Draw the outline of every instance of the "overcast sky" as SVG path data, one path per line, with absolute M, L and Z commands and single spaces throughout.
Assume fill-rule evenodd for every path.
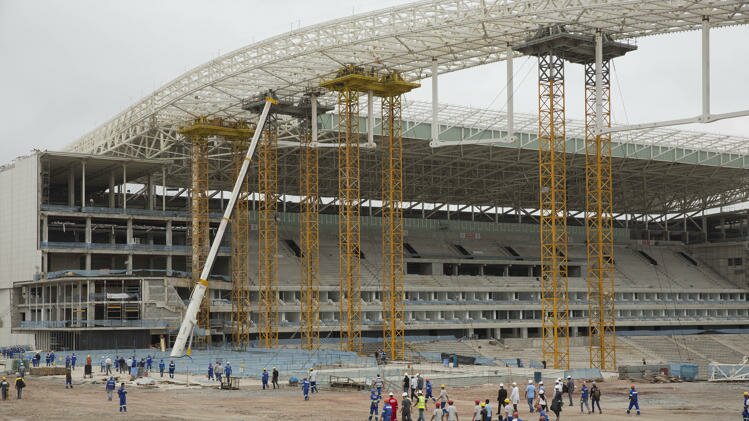
M 253 0 L 219 1 L 97 0 L 77 1 L 0 0 L 0 143 L 0 165 L 34 148 L 58 150 L 182 73 L 222 54 L 291 29 L 345 16 L 408 2 L 395 0 Z M 699 32 L 640 39 L 639 50 L 615 61 L 613 111 L 615 121 L 633 123 L 697 115 L 700 107 L 700 61 Z M 712 31 L 712 108 L 715 113 L 749 109 L 749 27 L 739 27 Z M 504 62 L 443 76 L 440 80 L 441 102 L 504 109 Z M 520 82 L 515 95 L 517 112 L 536 112 L 536 60 L 522 59 L 515 62 L 515 79 Z M 580 119 L 583 114 L 582 66 L 567 65 L 567 116 Z M 749 119 L 745 118 L 689 128 L 749 137 Z M 408 95 L 412 99 L 430 100 L 429 80 L 424 80 L 424 87 Z

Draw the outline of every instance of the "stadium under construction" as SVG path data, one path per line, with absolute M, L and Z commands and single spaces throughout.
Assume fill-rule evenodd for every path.
M 40 349 L 142 348 L 161 343 L 171 348 L 187 319 L 193 347 L 274 348 L 282 342 L 311 350 L 336 341 L 343 350 L 368 352 L 382 347 L 393 360 L 406 357 L 408 336 L 540 339 L 536 358 L 558 368 L 570 368 L 570 340 L 584 337 L 589 366 L 612 370 L 617 366 L 616 338 L 660 333 L 749 333 L 748 211 L 739 206 L 748 201 L 749 138 L 678 130 L 668 122 L 625 128 L 611 124 L 609 63 L 622 54 L 638 54 L 625 40 L 677 31 L 701 31 L 709 43 L 709 29 L 748 23 L 736 1 L 717 2 L 708 9 L 693 1 L 672 9 L 669 2 L 627 2 L 627 6 L 584 1 L 565 12 L 523 1 L 511 3 L 432 1 L 355 16 L 294 31 L 235 51 L 185 74 L 59 152 L 38 151 L 3 166 L 0 177 L 0 209 L 0 319 L 0 344 L 27 344 Z M 507 104 L 504 112 L 439 103 L 439 74 L 501 61 L 508 63 Z M 513 113 L 513 58 L 538 56 L 538 114 Z M 585 104 L 565 103 L 565 71 L 585 74 Z M 421 84 L 432 84 L 433 103 L 407 100 L 404 95 Z M 703 86 L 702 123 L 734 116 L 709 114 L 709 76 Z M 196 284 L 206 291 L 195 319 L 185 318 Z M 565 117 L 568 107 L 585 107 L 585 122 Z M 709 73 L 709 50 L 703 46 L 703 76 Z

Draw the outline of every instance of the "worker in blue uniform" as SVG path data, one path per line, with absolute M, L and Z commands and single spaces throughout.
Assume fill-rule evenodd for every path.
M 373 389 L 372 388 L 370 398 L 370 411 L 368 421 L 378 421 L 378 412 L 380 397 L 381 397 L 377 390 Z
M 164 372 L 165 368 L 165 364 L 162 358 L 159 363 L 159 367 L 160 377 L 163 377 Z
M 170 378 L 174 378 L 174 375 L 176 366 L 173 360 L 171 360 L 169 364 L 169 376 Z
M 123 382 L 118 390 L 119 402 L 119 411 L 122 412 L 127 412 L 126 405 L 126 396 L 127 392 L 125 389 L 125 383 Z
M 302 386 L 302 390 L 305 402 L 309 400 L 310 383 L 306 377 L 303 379 Z
M 269 372 L 268 374 L 267 369 L 264 368 L 262 374 L 261 381 L 262 379 L 262 389 L 264 390 L 268 388 Z
M 638 393 L 635 388 L 635 385 L 631 385 L 629 393 L 629 405 L 627 410 L 627 414 L 630 414 L 631 409 L 634 407 L 636 409 L 636 413 L 639 417 L 640 413 L 640 410 L 638 400 Z

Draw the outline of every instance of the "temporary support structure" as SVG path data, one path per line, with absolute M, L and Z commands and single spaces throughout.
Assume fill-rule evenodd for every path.
M 603 60 L 601 35 L 599 31 L 596 35 L 596 62 L 585 64 L 585 126 L 586 210 L 585 217 L 586 223 L 589 349 L 590 367 L 605 370 L 616 370 L 616 347 L 614 285 L 615 272 L 613 239 L 611 133 L 601 133 L 600 128 L 611 126 L 609 60 Z
M 552 367 L 559 369 L 569 369 L 569 335 L 568 290 L 566 182 L 565 98 L 564 93 L 564 60 L 550 52 L 539 57 L 539 123 L 538 132 L 539 154 L 540 211 L 541 269 L 542 329 L 542 353 L 545 361 L 550 361 Z
M 208 179 L 209 175 L 208 150 L 208 143 L 205 135 L 200 134 L 192 137 L 192 148 L 191 152 L 192 166 L 191 213 L 192 220 L 191 229 L 191 244 L 192 248 L 191 261 L 191 272 L 193 281 L 198 282 L 200 272 L 205 263 L 210 245 L 209 231 L 210 227 Z M 210 292 L 206 290 L 207 299 L 203 300 L 198 317 L 198 327 L 204 329 L 204 335 L 197 336 L 198 342 L 203 342 L 207 345 L 211 345 L 210 318 L 210 309 L 211 305 Z
M 173 358 L 184 355 L 186 346 L 190 350 L 188 342 L 192 340 L 194 329 L 197 322 L 198 311 L 208 286 L 208 278 L 213 265 L 226 229 L 238 197 L 251 160 L 257 145 L 259 137 L 264 125 L 272 103 L 276 102 L 274 98 L 266 97 L 264 103 L 256 130 L 252 136 L 252 140 L 235 183 L 222 219 L 212 242 L 206 261 L 199 278 L 194 287 L 177 336 L 170 354 Z
M 246 173 L 242 178 L 242 182 L 231 222 L 232 246 L 231 268 L 232 294 L 231 298 L 232 306 L 232 341 L 236 349 L 247 349 L 250 345 L 250 288 L 249 265 L 249 235 L 250 231 L 249 218 L 249 178 Z M 246 140 L 236 140 L 231 143 L 232 149 L 233 179 L 239 178 L 248 145 Z
M 317 139 L 317 101 L 314 95 L 307 95 L 310 102 L 310 114 L 300 122 L 301 133 L 300 162 L 300 238 L 301 260 L 301 295 L 300 306 L 301 340 L 303 349 L 313 350 L 319 348 L 320 325 L 319 306 L 319 205 L 318 180 L 318 149 L 313 146 Z
M 258 155 L 258 190 L 260 197 L 258 216 L 258 249 L 259 321 L 259 347 L 274 348 L 278 346 L 278 306 L 277 245 L 278 239 L 276 215 L 277 210 L 278 186 L 277 147 L 277 124 L 273 115 L 269 115 L 264 128 Z
M 342 348 L 352 351 L 361 351 L 360 217 L 359 130 L 359 93 L 383 97 L 383 134 L 387 137 L 388 149 L 383 159 L 389 161 L 383 164 L 383 276 L 384 299 L 383 304 L 385 347 L 391 356 L 402 357 L 404 324 L 403 315 L 403 255 L 402 188 L 402 134 L 400 128 L 400 95 L 420 85 L 404 81 L 397 73 L 389 73 L 380 77 L 372 71 L 353 65 L 347 65 L 340 70 L 334 79 L 323 82 L 321 86 L 338 92 L 339 132 L 339 238 L 341 307 L 340 311 Z M 375 120 L 370 117 L 370 124 Z
M 390 73 L 382 78 L 377 91 L 382 97 L 382 138 L 381 142 L 382 176 L 382 236 L 383 258 L 382 299 L 383 305 L 383 340 L 384 350 L 391 360 L 402 360 L 405 356 L 404 264 L 403 255 L 404 234 L 403 225 L 403 145 L 401 111 L 401 95 L 420 85 L 405 83 L 398 73 Z

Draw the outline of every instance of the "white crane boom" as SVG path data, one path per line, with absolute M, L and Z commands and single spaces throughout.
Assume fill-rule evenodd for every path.
M 210 250 L 198 281 L 195 285 L 177 337 L 172 348 L 171 357 L 182 357 L 185 353 L 185 347 L 189 339 L 191 340 L 194 328 L 197 322 L 196 318 L 208 284 L 208 278 L 228 223 L 245 177 L 268 115 L 271 104 L 275 102 L 274 98 L 266 97 L 264 106 L 257 124 L 255 131 L 231 194 L 221 222 L 211 245 Z

